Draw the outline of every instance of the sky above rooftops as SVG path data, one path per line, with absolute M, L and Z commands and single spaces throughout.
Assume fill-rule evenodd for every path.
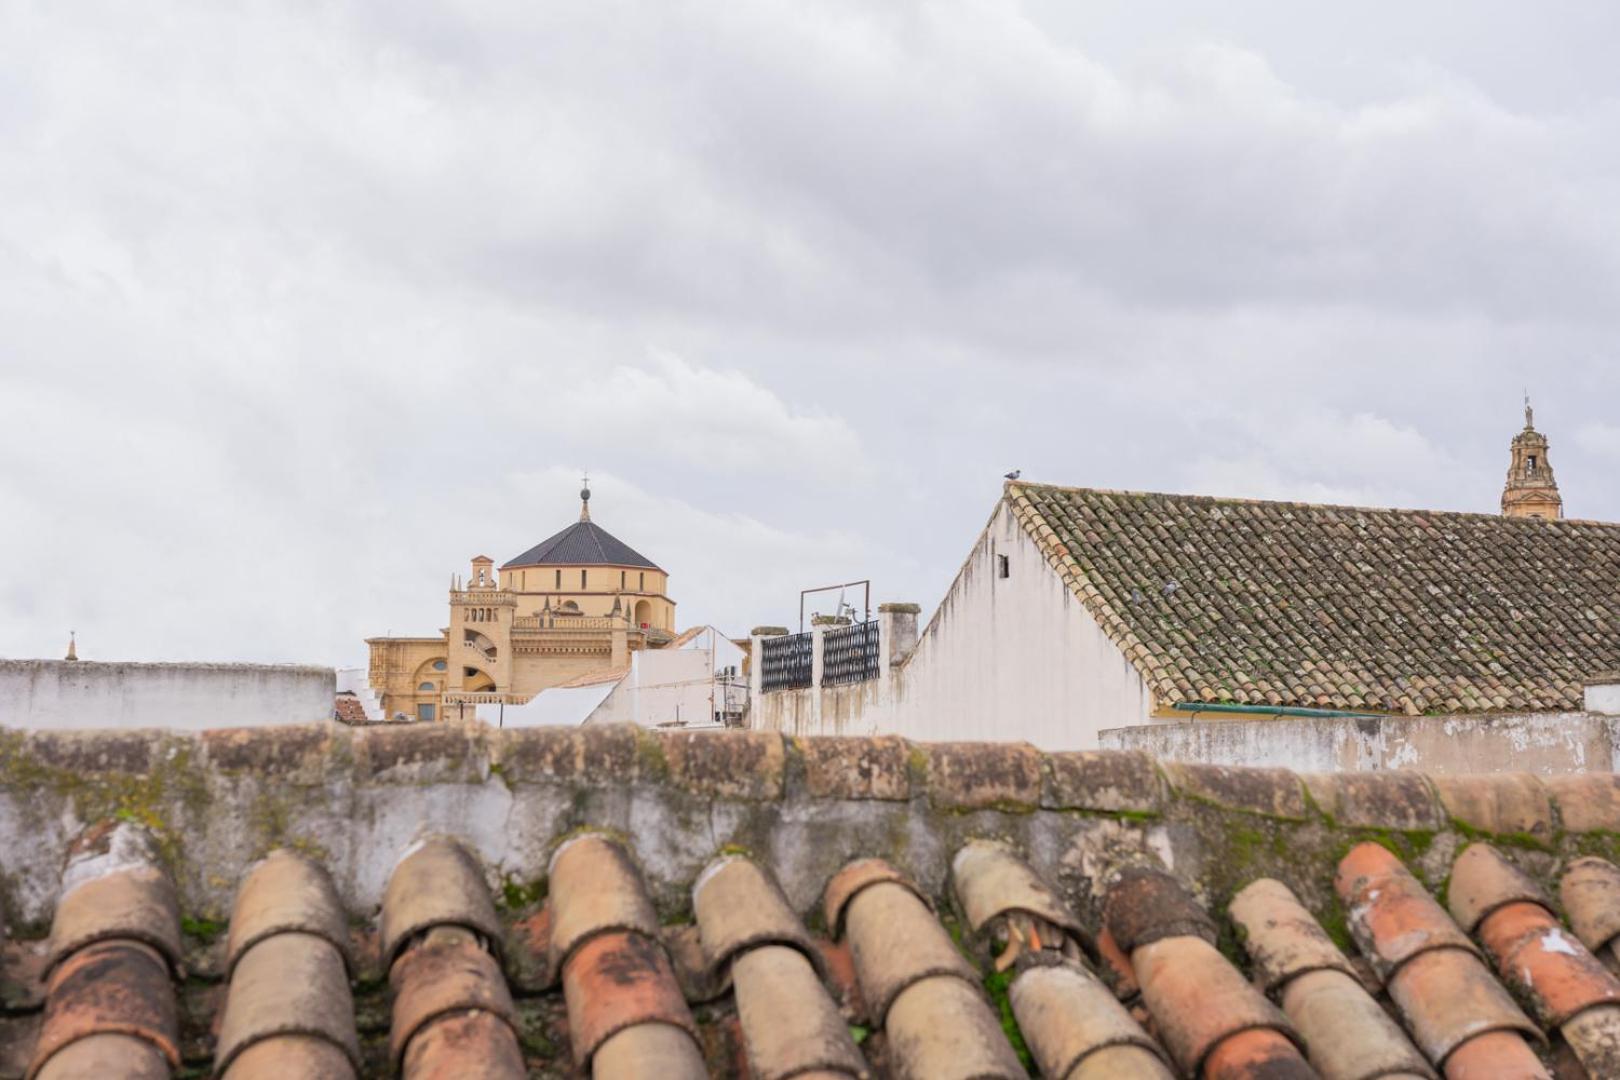
M 668 570 L 681 624 L 794 623 L 799 588 L 871 576 L 878 598 L 936 603 L 1014 466 L 1029 479 L 1077 485 L 1494 511 L 1527 386 L 1571 515 L 1619 520 L 1620 73 L 1608 55 L 1620 14 L 1590 3 L 1367 3 L 1333 14 L 1261 0 L 1222 5 L 999 3 L 41 5 L 0 1 L 0 580 L 0 656 L 59 655 L 72 628 L 87 658 L 363 662 L 365 635 L 430 633 L 444 624 L 448 579 L 476 553 L 520 551 L 577 518 L 579 473 L 591 471 L 594 520 Z

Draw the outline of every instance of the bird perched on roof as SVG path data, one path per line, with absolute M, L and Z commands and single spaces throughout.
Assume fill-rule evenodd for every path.
M 1004 478 L 1010 481 L 1015 481 L 1019 479 L 1021 475 L 1021 469 L 1015 469 L 1005 474 L 1004 473 Z

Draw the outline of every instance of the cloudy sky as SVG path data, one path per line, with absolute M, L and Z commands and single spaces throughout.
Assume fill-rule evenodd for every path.
M 448 578 L 478 552 L 505 560 L 573 519 L 581 470 L 593 475 L 595 519 L 669 569 L 683 622 L 715 621 L 732 632 L 794 619 L 799 588 L 871 576 L 879 598 L 935 603 L 993 505 L 1004 470 L 1065 484 L 1493 511 L 1528 385 L 1572 516 L 1620 520 L 1620 65 L 1620 8 L 1580 0 L 1368 1 L 1330 11 L 1290 1 L 819 2 L 65 3 L 0 1 L 0 656 L 59 655 L 70 627 L 93 658 L 363 662 L 365 635 L 432 631 L 443 624 Z

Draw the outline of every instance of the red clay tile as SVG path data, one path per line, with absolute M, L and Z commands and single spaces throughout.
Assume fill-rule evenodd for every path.
M 801 922 L 788 905 L 771 875 L 750 859 L 733 856 L 717 860 L 706 868 L 693 886 L 693 906 L 706 966 L 711 972 L 723 967 L 739 952 L 766 944 L 783 944 L 798 950 L 816 964 L 821 960 Z
M 1030 866 L 1005 845 L 994 841 L 974 840 L 963 846 L 952 861 L 952 881 L 956 895 L 973 931 L 982 934 L 989 924 L 1016 912 L 1026 913 L 1058 928 L 1087 953 L 1095 956 L 1095 945 L 1090 935 L 1049 885 L 1042 881 Z M 1062 941 L 1052 941 L 1047 947 L 1059 948 Z
M 1107 1048 L 1133 1046 L 1146 1052 L 1148 1059 L 1128 1054 L 1127 1059 L 1139 1061 L 1131 1076 L 1169 1080 L 1172 1075 L 1157 1045 L 1118 1002 L 1111 991 L 1077 963 L 1071 961 L 1041 962 L 1033 955 L 1020 962 L 1018 972 L 1009 989 L 1009 999 L 1021 1031 L 1044 1076 L 1065 1078 L 1073 1075 L 1082 1064 Z
M 1156 1022 L 1160 1038 L 1180 1068 L 1194 1074 L 1223 1043 L 1238 1033 L 1262 1027 L 1293 1037 L 1293 1031 L 1285 1016 L 1234 968 L 1212 945 L 1198 937 L 1184 935 L 1162 938 L 1137 947 L 1132 953 L 1132 962 L 1142 987 L 1143 1000 Z M 1245 1059 L 1241 1053 L 1234 1060 Z
M 226 1070 L 241 1052 L 261 1042 L 304 1036 L 320 1038 L 340 1049 L 356 1070 L 359 1065 L 359 1051 L 349 982 L 341 954 L 326 938 L 299 932 L 283 932 L 264 937 L 241 955 L 232 974 L 220 1023 L 216 1067 Z
M 863 889 L 881 882 L 892 882 L 912 891 L 926 906 L 930 903 L 915 887 L 908 878 L 882 859 L 868 858 L 847 863 L 829 881 L 823 893 L 823 907 L 826 924 L 834 940 L 842 939 L 846 909 L 850 901 Z
M 324 1039 L 312 1036 L 286 1035 L 255 1043 L 236 1055 L 228 1068 L 220 1071 L 216 1062 L 216 1069 L 222 1080 L 291 1080 L 320 1077 L 324 1080 L 342 1080 L 356 1076 L 351 1060 L 344 1050 Z
M 122 1034 L 98 1034 L 80 1039 L 64 1047 L 35 1072 L 30 1074 L 30 1080 L 89 1080 L 93 1078 L 116 1077 L 120 1080 L 169 1080 L 172 1075 L 171 1062 L 160 1048 L 140 1037 Z
M 1278 1031 L 1260 1028 L 1238 1032 L 1219 1043 L 1205 1059 L 1201 1074 L 1203 1080 L 1318 1080 L 1318 1073 L 1308 1065 L 1297 1047 L 1284 1035 Z
M 707 1080 L 710 1074 L 703 1057 L 690 1035 L 683 1029 L 662 1023 L 644 1023 L 621 1030 L 604 1041 L 594 1057 L 591 1076 L 608 1080 L 636 1080 L 641 1077 L 659 1080 Z
M 737 1007 L 753 1080 L 785 1080 L 818 1070 L 846 1077 L 865 1077 L 869 1071 L 844 1022 L 822 985 L 813 966 L 799 949 L 780 945 L 765 945 L 739 953 L 732 962 Z
M 1475 843 L 1466 848 L 1455 860 L 1447 895 L 1447 904 L 1454 919 L 1464 931 L 1472 934 L 1478 931 L 1480 922 L 1497 909 L 1516 902 L 1527 902 L 1551 909 L 1551 901 L 1544 891 L 1489 844 Z
M 30 1071 L 31 1077 L 50 1061 L 51 1057 L 78 1040 L 102 1034 L 120 1034 L 138 1037 L 158 1049 L 174 1068 L 179 1065 L 177 1008 L 168 964 L 157 950 L 134 940 L 100 940 L 69 954 L 57 964 L 48 977 L 45 1013 Z
M 343 959 L 346 969 L 353 971 L 348 926 L 342 904 L 326 871 L 302 855 L 280 848 L 252 869 L 238 889 L 228 931 L 226 973 L 228 978 L 242 954 L 251 946 L 272 935 L 290 931 L 312 934 L 329 941 Z
M 684 1029 L 695 1043 L 698 1035 L 666 954 L 655 939 L 635 932 L 609 931 L 593 936 L 574 949 L 563 967 L 563 983 L 576 1063 L 584 1068 L 601 1045 L 616 1033 L 636 1025 L 662 1024 Z
M 1327 1076 L 1339 1080 L 1371 1080 L 1376 1077 L 1433 1077 L 1429 1064 L 1400 1027 L 1356 979 L 1340 970 L 1323 968 L 1305 972 L 1288 981 L 1282 989 L 1281 1005 L 1306 1042 L 1310 1063 Z
M 1376 843 L 1366 842 L 1354 846 L 1340 862 L 1334 884 L 1347 909 L 1347 921 L 1353 936 L 1381 979 L 1387 981 L 1391 973 L 1410 958 L 1431 949 L 1450 947 L 1478 955 L 1475 945 L 1391 852 Z
M 1560 1029 L 1560 1033 L 1588 1077 L 1620 1077 L 1620 1006 L 1601 1005 L 1587 1009 L 1565 1022 Z
M 614 840 L 598 834 L 585 834 L 566 842 L 554 853 L 550 866 L 550 892 L 548 904 L 551 911 L 550 966 L 553 980 L 574 950 L 594 935 L 610 931 L 628 931 L 655 939 L 659 929 L 658 918 L 646 894 L 638 871 L 625 850 Z
M 1553 1080 L 1534 1052 L 1521 1038 L 1509 1031 L 1494 1031 L 1482 1034 L 1457 1049 L 1445 1063 L 1444 1073 L 1447 1080 Z
M 460 925 L 481 934 L 498 956 L 501 945 L 501 930 L 481 867 L 459 843 L 445 836 L 426 839 L 407 854 L 394 869 L 385 890 L 382 908 L 381 947 L 385 963 L 391 965 L 412 936 L 438 925 Z
M 1595 1006 L 1620 1004 L 1620 981 L 1568 931 L 1547 908 L 1535 903 L 1515 902 L 1497 909 L 1483 920 L 1480 929 L 1483 944 L 1496 962 L 1500 976 L 1530 1001 L 1543 1024 L 1559 1028 L 1577 1014 Z
M 979 977 L 923 902 L 907 886 L 891 881 L 881 881 L 861 890 L 846 907 L 845 923 L 863 1000 L 869 1005 L 873 1025 L 883 1027 L 888 1010 L 899 993 L 918 980 L 937 975 L 951 975 L 977 986 Z
M 389 973 L 393 996 L 390 1036 L 390 1055 L 397 1065 L 404 1060 L 411 1043 L 426 1027 L 443 1018 L 473 1012 L 487 1013 L 508 1025 L 504 1038 L 497 1033 L 496 1042 L 516 1044 L 515 1010 L 505 979 L 495 958 L 483 948 L 476 936 L 462 927 L 441 926 L 431 929 L 402 954 Z
M 181 956 L 178 904 L 174 888 L 167 874 L 153 866 L 134 866 L 90 877 L 68 886 L 57 904 L 52 927 L 48 969 L 92 942 L 114 939 L 143 942 L 159 952 L 174 973 L 179 973 Z
M 1596 857 L 1584 857 L 1571 863 L 1560 881 L 1560 896 L 1572 927 L 1583 943 L 1594 953 L 1609 950 L 1620 935 L 1620 867 Z
M 1104 924 L 1121 949 L 1135 961 L 1134 952 L 1139 946 L 1169 937 L 1192 936 L 1213 944 L 1218 938 L 1214 923 L 1178 880 L 1161 869 L 1149 867 L 1129 867 L 1120 873 L 1108 889 L 1104 903 Z
M 1027 1075 L 977 985 L 954 976 L 932 976 L 912 983 L 899 993 L 888 1012 L 885 1033 L 892 1058 L 891 1073 L 898 1080 L 1025 1080 Z M 887 884 L 881 889 L 899 890 Z
M 1243 944 L 1254 962 L 1254 980 L 1270 993 L 1280 992 L 1283 1009 L 1306 1043 L 1310 1063 L 1330 1077 L 1358 1080 L 1400 1073 L 1419 1076 L 1432 1075 L 1423 1057 L 1362 985 L 1353 967 L 1284 884 L 1270 879 L 1259 879 L 1240 891 L 1229 904 L 1229 913 L 1242 931 Z
M 1430 1060 L 1447 1066 L 1449 1056 L 1488 1032 L 1506 1033 L 1523 1042 L 1522 1037 L 1540 1041 L 1541 1033 L 1490 974 L 1476 954 L 1444 946 L 1426 951 L 1410 959 L 1394 974 L 1388 985 L 1388 993 L 1406 1021 L 1414 1040 Z M 1472 1052 L 1466 1060 L 1475 1060 Z
M 407 1045 L 400 1073 L 405 1080 L 458 1080 L 475 1077 L 481 1080 L 524 1080 L 529 1074 L 518 1043 L 507 1021 L 489 1012 L 479 1010 L 445 1015 L 424 1027 Z
M 1244 932 L 1244 945 L 1254 965 L 1254 979 L 1268 992 L 1272 992 L 1289 980 L 1305 972 L 1326 969 L 1338 970 L 1354 978 L 1355 972 L 1347 959 L 1285 885 L 1273 879 L 1258 879 L 1239 891 L 1228 904 L 1228 914 Z

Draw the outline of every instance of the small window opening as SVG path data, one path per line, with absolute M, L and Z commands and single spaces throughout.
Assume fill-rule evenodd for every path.
M 1527 473 L 1534 474 L 1537 468 L 1538 460 L 1537 456 L 1532 454 L 1527 457 Z
M 426 682 L 422 682 L 418 688 L 419 692 L 434 692 L 436 688 L 435 684 L 430 681 Z
M 646 586 L 645 583 L 645 572 L 640 572 L 638 576 L 639 578 L 638 591 L 645 591 Z
M 621 571 L 621 575 L 620 588 L 622 589 L 626 586 L 627 576 L 627 572 L 622 570 Z
M 433 670 L 442 672 L 446 670 L 447 664 L 445 660 L 437 660 L 432 663 Z
M 559 569 L 555 571 L 555 588 L 560 589 L 561 587 L 561 570 Z
M 582 569 L 581 574 L 580 586 L 583 591 L 587 586 L 587 571 L 583 570 Z
M 997 577 L 1005 579 L 1010 577 L 1010 567 L 1009 556 L 1004 554 L 999 554 L 996 556 L 997 562 Z

